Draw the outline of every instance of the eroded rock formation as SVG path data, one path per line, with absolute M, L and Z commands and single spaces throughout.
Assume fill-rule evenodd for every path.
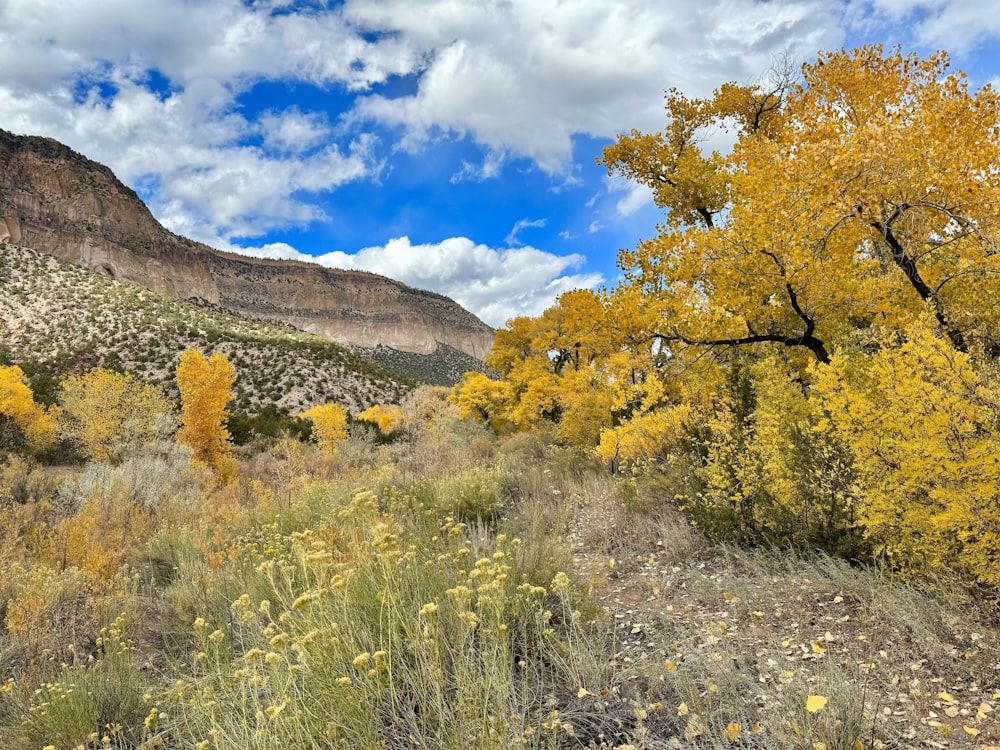
M 0 240 L 29 247 L 72 263 L 125 279 L 181 299 L 199 299 L 243 316 L 280 321 L 339 342 L 368 347 L 380 345 L 423 354 L 431 353 L 441 342 L 482 360 L 493 341 L 493 330 L 449 298 L 367 272 L 329 269 L 313 264 L 252 258 L 218 252 L 207 246 L 173 234 L 157 222 L 141 199 L 108 169 L 52 139 L 14 135 L 0 129 Z

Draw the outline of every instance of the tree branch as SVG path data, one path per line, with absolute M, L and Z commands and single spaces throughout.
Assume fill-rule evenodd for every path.
M 913 206 L 904 202 L 898 206 L 885 222 L 872 221 L 871 225 L 883 238 L 890 250 L 892 259 L 897 266 L 923 301 L 930 301 L 933 307 L 935 318 L 957 350 L 965 352 L 968 348 L 963 335 L 951 325 L 946 316 L 938 296 L 922 278 L 914 260 L 907 252 L 893 232 L 892 225 L 902 214 Z

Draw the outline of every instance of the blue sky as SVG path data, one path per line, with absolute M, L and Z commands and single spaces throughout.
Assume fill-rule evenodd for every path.
M 747 82 L 764 76 L 777 56 L 812 62 L 818 52 L 880 42 L 923 55 L 944 48 L 977 86 L 1000 81 L 1000 18 L 993 0 L 705 0 L 699 3 L 664 0 L 302 0 L 0 0 L 0 129 L 56 138 L 109 167 L 143 196 L 159 220 L 174 231 L 225 250 L 272 257 L 304 257 L 332 266 L 364 268 L 451 296 L 494 326 L 519 314 L 537 315 L 566 289 L 616 283 L 616 252 L 654 234 L 660 216 L 645 190 L 610 179 L 593 160 L 618 131 L 661 129 L 663 92 L 672 87 L 702 97 L 727 80 Z

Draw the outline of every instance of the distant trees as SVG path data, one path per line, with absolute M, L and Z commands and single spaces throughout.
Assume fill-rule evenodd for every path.
M 356 418 L 360 421 L 365 421 L 376 425 L 382 435 L 386 436 L 406 426 L 406 418 L 402 407 L 390 404 L 378 404 L 359 413 Z
M 347 412 L 342 406 L 334 402 L 329 402 L 312 408 L 302 413 L 300 417 L 313 421 L 312 438 L 324 453 L 333 454 L 338 444 L 347 438 L 348 434 L 347 425 Z

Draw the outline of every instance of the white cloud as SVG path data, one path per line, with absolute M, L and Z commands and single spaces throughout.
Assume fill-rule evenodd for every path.
M 450 178 L 450 182 L 454 184 L 467 181 L 479 182 L 498 177 L 506 161 L 506 155 L 502 150 L 487 149 L 481 164 L 477 165 L 463 159 L 461 169 L 455 172 Z M 417 142 L 408 142 L 407 146 L 414 149 L 420 148 Z
M 504 240 L 507 245 L 513 246 L 522 244 L 518 237 L 521 231 L 527 228 L 541 228 L 547 226 L 547 219 L 530 220 L 526 218 L 520 220 L 515 223 L 510 232 Z
M 255 248 L 225 246 L 226 250 L 262 257 L 306 260 L 330 267 L 365 270 L 399 280 L 413 287 L 432 290 L 450 297 L 492 326 L 499 327 L 512 317 L 523 315 L 536 316 L 552 305 L 557 296 L 572 289 L 595 287 L 605 281 L 599 273 L 571 273 L 583 265 L 585 258 L 577 254 L 560 256 L 529 246 L 513 248 L 492 248 L 463 237 L 448 238 L 440 242 L 414 245 L 406 236 L 390 240 L 385 245 L 366 248 L 356 253 L 331 252 L 314 258 L 301 253 L 283 242 Z
M 263 115 L 259 121 L 264 147 L 274 151 L 298 154 L 308 150 L 329 138 L 331 130 L 325 117 L 318 113 L 304 113 L 294 107 L 282 112 L 270 112 Z
M 616 204 L 616 211 L 620 216 L 627 217 L 632 215 L 642 208 L 653 203 L 653 197 L 652 192 L 648 186 L 634 183 L 628 183 L 623 186 L 625 194 Z
M 488 148 L 508 148 L 513 155 L 529 157 L 547 172 L 564 174 L 572 165 L 572 135 L 578 132 L 607 137 L 628 127 L 658 128 L 662 120 L 662 89 L 675 85 L 693 94 L 706 94 L 723 80 L 751 78 L 769 67 L 773 53 L 785 51 L 795 59 L 813 57 L 817 49 L 838 46 L 844 38 L 839 23 L 840 5 L 819 0 L 787 0 L 765 3 L 743 0 L 695 5 L 630 1 L 584 0 L 559 4 L 529 0 L 514 0 L 493 4 L 462 4 L 447 0 L 424 0 L 417 14 L 408 0 L 348 0 L 344 15 L 363 26 L 395 32 L 415 50 L 411 59 L 421 61 L 419 89 L 413 96 L 390 99 L 375 94 L 360 99 L 356 114 L 405 129 L 409 138 L 417 142 L 435 132 L 443 131 L 471 137 Z

